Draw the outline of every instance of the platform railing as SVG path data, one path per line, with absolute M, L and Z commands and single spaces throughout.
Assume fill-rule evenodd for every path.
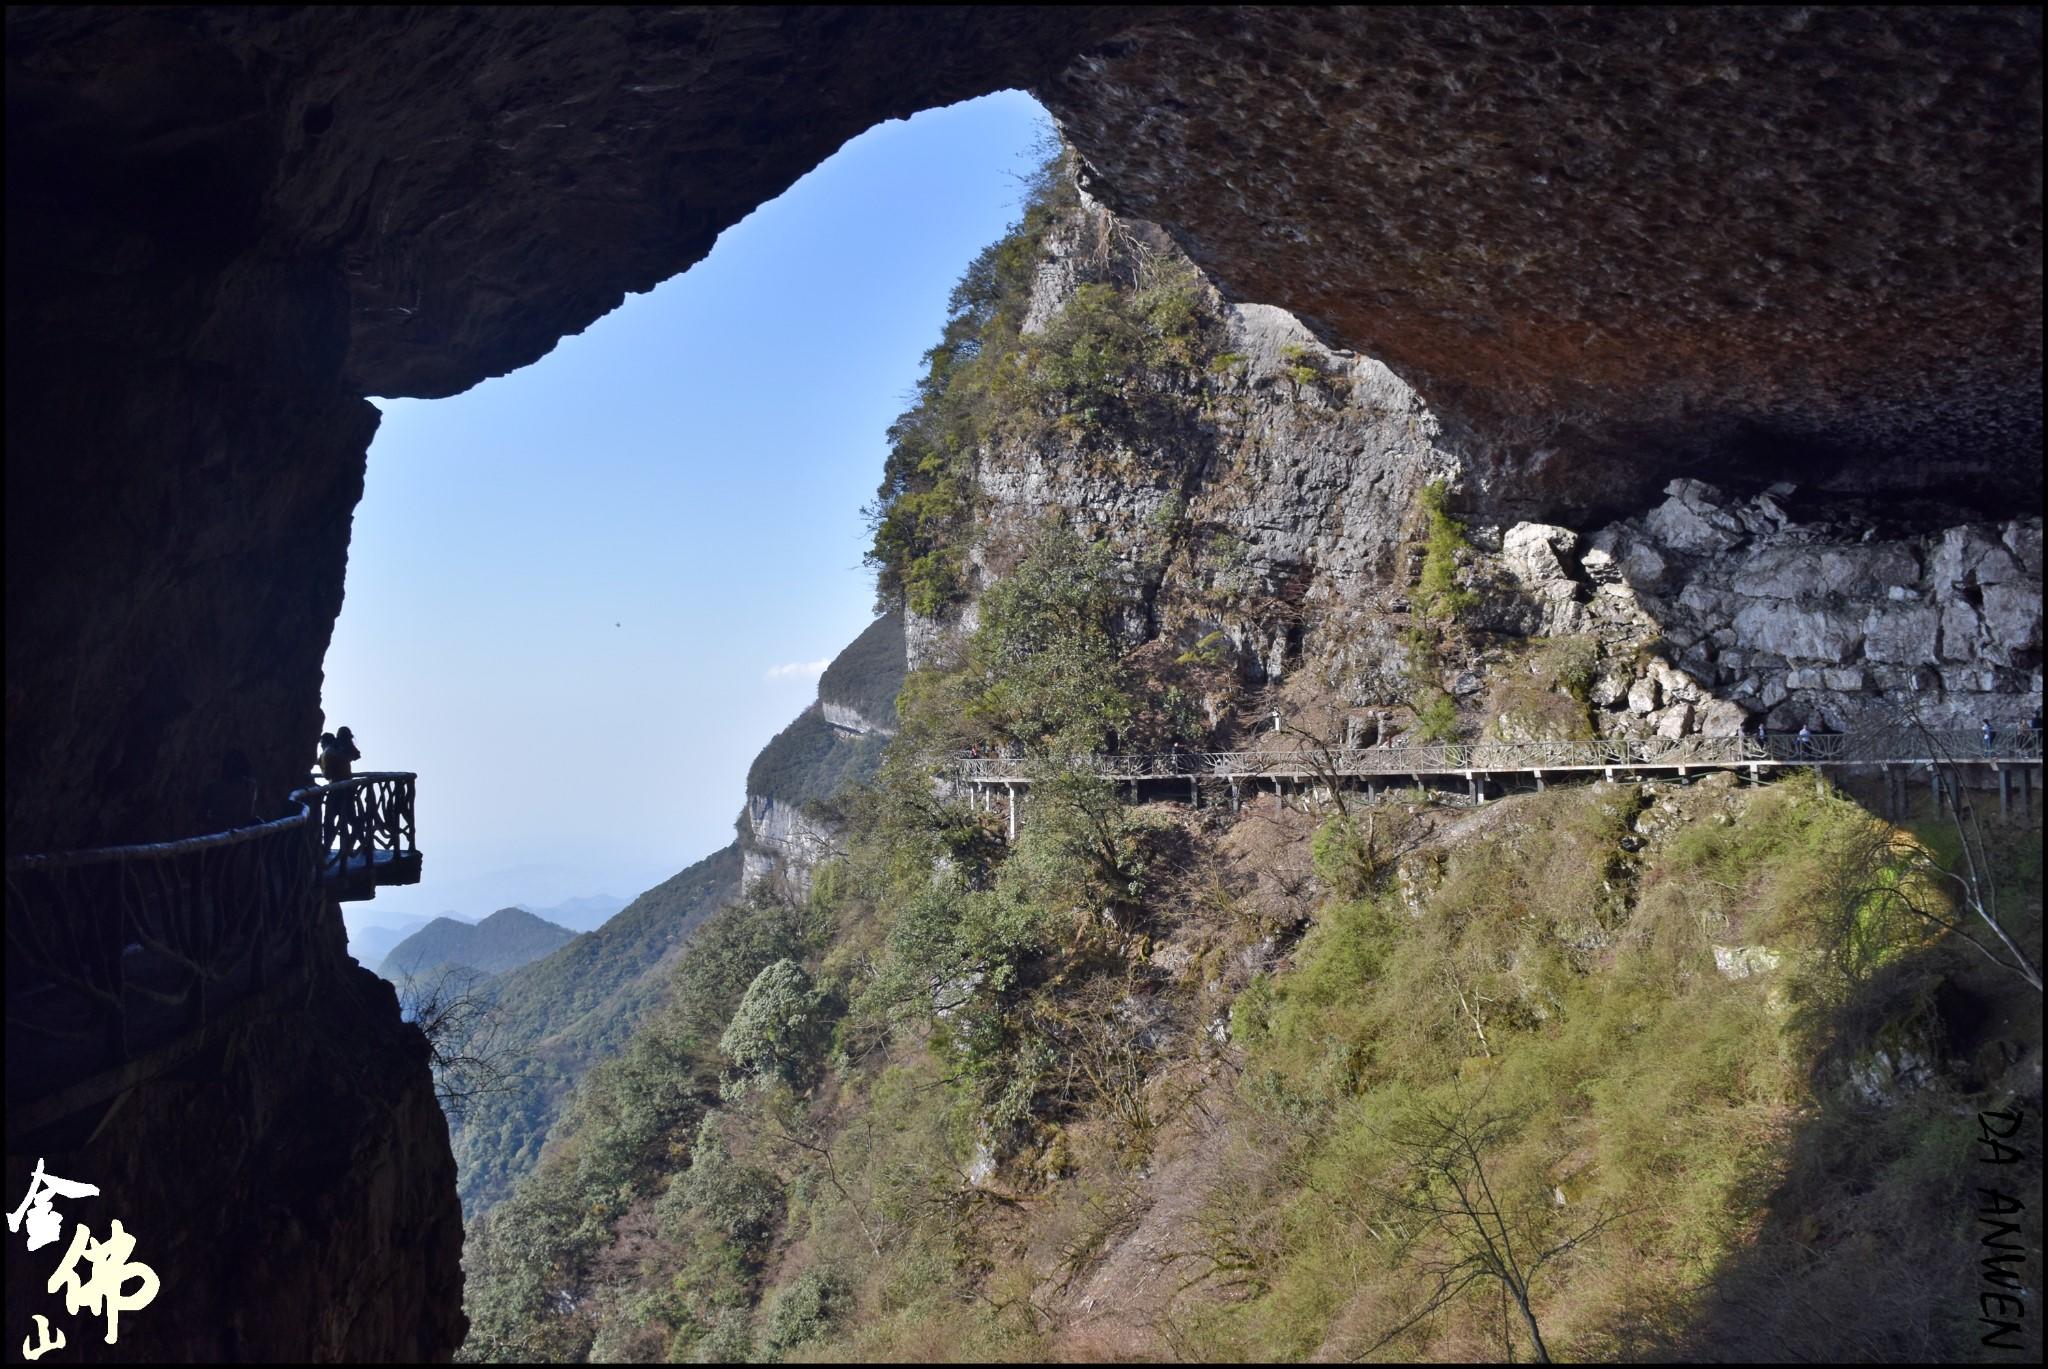
M 203 1026 L 221 1009 L 253 994 L 307 959 L 324 898 L 343 897 L 351 876 L 374 882 L 381 852 L 417 857 L 413 773 L 387 772 L 295 790 L 285 817 L 185 839 L 13 857 L 5 862 L 8 1099 L 39 1096 L 64 1078 L 103 1070 Z
M 390 859 L 417 854 L 417 836 L 415 810 L 416 772 L 370 772 L 331 784 L 313 784 L 294 792 L 292 799 L 316 810 L 317 822 L 313 829 L 321 871 L 331 877 L 375 867 L 380 852 Z
M 312 934 L 321 897 L 310 841 L 312 810 L 296 802 L 297 811 L 272 821 L 186 839 L 11 858 L 6 862 L 7 1023 L 11 1075 L 16 1064 L 15 1035 L 74 1043 L 71 1054 L 84 1067 L 118 1063 L 144 1044 L 203 1025 L 211 1009 L 261 988 L 280 968 L 301 957 Z
M 1844 733 L 1705 736 L 1524 741 L 1481 741 L 1342 748 L 1303 747 L 1145 754 L 1093 754 L 1062 758 L 1056 766 L 1119 781 L 1167 778 L 1359 777 L 1653 768 L 1833 765 L 1916 765 L 1962 763 L 2031 764 L 2042 761 L 2040 732 L 2023 728 L 1997 730 L 1987 746 L 1980 731 L 1897 728 Z M 1046 758 L 968 756 L 956 760 L 954 774 L 966 782 L 1028 783 L 1035 768 L 1048 764 Z

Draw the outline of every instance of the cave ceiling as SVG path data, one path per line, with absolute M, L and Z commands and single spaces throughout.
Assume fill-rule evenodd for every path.
M 1330 342 L 1386 359 L 1459 424 L 1468 443 L 1528 470 L 1595 450 L 1708 461 L 1793 449 L 1856 457 L 1867 476 L 1909 483 L 2037 446 L 2040 429 L 2039 11 L 2022 9 L 937 7 L 19 10 L 9 16 L 10 152 L 61 156 L 104 237 L 93 271 L 163 245 L 263 261 L 230 289 L 347 296 L 342 385 L 357 394 L 441 396 L 514 368 L 701 257 L 720 232 L 872 123 L 1010 85 L 1033 89 L 1083 152 L 1095 191 L 1117 209 L 1164 224 L 1231 297 L 1288 306 Z M 199 339 L 200 347 L 287 346 L 316 368 L 339 338 L 276 337 Z M 234 333 L 237 300 L 212 300 L 215 334 Z
M 1099 198 L 1166 227 L 1231 298 L 1287 306 L 1332 344 L 1380 357 L 1422 390 L 1475 475 L 1469 497 L 1507 510 L 1583 515 L 1632 500 L 1675 472 L 2034 504 L 2040 493 L 2040 15 L 2037 9 L 922 7 L 20 7 L 7 11 L 9 845 L 193 829 L 164 791 L 165 775 L 211 768 L 229 741 L 255 754 L 267 790 L 286 785 L 318 723 L 318 669 L 337 610 L 375 396 L 443 397 L 526 364 L 621 303 L 702 259 L 722 232 L 874 123 L 1003 88 L 1029 88 L 1062 123 Z

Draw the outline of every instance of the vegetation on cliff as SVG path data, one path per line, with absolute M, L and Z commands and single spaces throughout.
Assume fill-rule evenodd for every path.
M 499 1043 L 508 1071 L 502 1090 L 471 1100 L 467 1114 L 450 1129 L 465 1209 L 473 1213 L 508 1195 L 516 1181 L 532 1168 L 571 1090 L 593 1063 L 623 1048 L 639 1022 L 667 993 L 673 960 L 701 923 L 738 892 L 740 857 L 730 845 L 644 893 L 599 928 L 572 941 L 553 954 L 509 972 L 479 988 L 496 1004 Z
M 835 799 L 842 854 L 818 868 L 801 903 L 763 887 L 710 919 L 676 963 L 672 991 L 616 1058 L 591 1073 L 536 1171 L 471 1231 L 466 1358 L 634 1360 L 1777 1358 L 1959 1358 L 1975 1348 L 1972 1118 L 2025 1086 L 2000 1044 L 2038 1042 L 2040 999 L 1905 909 L 1938 902 L 1956 851 L 1939 823 L 1894 827 L 1808 773 L 1756 787 L 1729 776 L 1553 788 L 1470 809 L 1439 806 L 1420 790 L 1324 806 L 1144 805 L 1060 762 L 1127 741 L 1160 718 L 1174 672 L 1223 667 L 1208 637 L 1171 652 L 1123 636 L 1135 614 L 1127 562 L 1052 519 L 1009 548 L 955 653 L 904 681 L 897 732 L 871 782 Z M 882 594 L 928 613 L 964 592 L 976 450 L 1000 434 L 1087 447 L 1202 357 L 1146 350 L 1180 334 L 1141 278 L 1080 285 L 1040 332 L 1020 331 L 1056 186 L 1044 186 L 1022 228 L 969 271 L 917 407 L 898 424 L 876 520 Z M 1457 569 L 1468 548 L 1438 489 L 1425 497 L 1417 640 L 1427 649 L 1470 606 Z M 967 745 L 1012 748 L 1033 777 L 1018 828 L 935 775 Z M 1514 659 L 1552 708 L 1583 711 L 1593 669 L 1585 642 L 1523 639 Z M 2001 887 L 2038 958 L 2039 843 L 2019 826 L 2000 830 Z M 2036 1164 L 2014 1197 L 2037 1205 Z
M 867 510 L 875 535 L 867 560 L 877 573 L 877 602 L 929 616 L 963 600 L 968 590 L 964 569 L 975 509 L 974 466 L 977 453 L 990 443 L 1046 441 L 1092 445 L 1124 439 L 1152 440 L 1163 426 L 1188 416 L 1220 339 L 1216 313 L 1206 285 L 1184 259 L 1130 244 L 1069 265 L 1078 272 L 1100 272 L 1105 279 L 1081 279 L 1039 328 L 1024 330 L 1048 234 L 1071 223 L 1078 201 L 1067 152 L 1049 156 L 1028 186 L 1022 218 L 1008 234 L 977 257 L 955 288 L 940 342 L 927 352 L 914 403 L 889 429 L 890 449 L 877 497 Z

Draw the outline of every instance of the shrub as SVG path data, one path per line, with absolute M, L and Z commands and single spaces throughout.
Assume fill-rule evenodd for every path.
M 1419 498 L 1427 519 L 1425 554 L 1415 598 L 1416 611 L 1426 620 L 1450 622 L 1476 602 L 1476 596 L 1456 585 L 1459 555 L 1470 550 L 1464 526 L 1446 513 L 1447 487 L 1441 480 L 1426 485 Z
M 1425 742 L 1454 740 L 1457 734 L 1458 715 L 1455 703 L 1451 696 L 1439 689 L 1427 688 L 1415 706 L 1417 735 Z
M 792 1083 L 811 1055 L 819 1029 L 819 1000 L 805 971 L 791 959 L 780 959 L 761 970 L 742 998 L 720 1040 L 719 1049 L 730 1061 L 738 1077 L 726 1087 L 729 1093 L 737 1093 L 764 1079 L 779 1079 Z
M 994 734 L 1034 750 L 1084 754 L 1101 748 L 1109 734 L 1126 732 L 1135 714 L 1112 625 L 1121 602 L 1108 548 L 1101 544 L 1085 545 L 1067 527 L 1049 527 L 1014 572 L 983 595 L 980 625 L 968 645 L 969 717 Z
M 1185 665 L 1220 666 L 1229 663 L 1233 650 L 1232 645 L 1224 632 L 1219 630 L 1208 633 L 1187 650 L 1177 657 L 1177 663 Z
M 852 1308 L 853 1296 L 851 1281 L 834 1269 L 811 1266 L 782 1289 L 769 1308 L 763 1336 L 764 1346 L 778 1355 L 831 1334 Z
M 1348 815 L 1339 815 L 1326 821 L 1317 830 L 1311 842 L 1311 855 L 1315 870 L 1327 888 L 1338 898 L 1357 898 L 1366 893 L 1377 873 L 1377 862 L 1358 820 Z
M 1319 354 L 1309 347 L 1302 344 L 1287 344 L 1281 351 L 1281 359 L 1285 368 L 1285 373 L 1298 392 L 1301 386 L 1314 384 L 1325 377 Z
M 671 1218 L 663 1225 L 672 1229 L 674 1210 L 679 1205 L 696 1210 L 746 1255 L 756 1258 L 782 1212 L 782 1194 L 770 1175 L 735 1161 L 726 1145 L 717 1114 L 711 1112 L 701 1120 L 690 1155 L 690 1167 L 670 1188 L 656 1207 L 657 1218 Z M 678 1238 L 673 1229 L 665 1231 L 672 1241 Z

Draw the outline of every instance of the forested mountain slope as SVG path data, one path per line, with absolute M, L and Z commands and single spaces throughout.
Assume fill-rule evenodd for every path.
M 748 808 L 738 817 L 739 840 L 643 894 L 596 929 L 480 988 L 496 1005 L 494 1053 L 509 1071 L 500 1089 L 475 1099 L 453 1122 L 452 1136 L 465 1208 L 472 1215 L 501 1200 L 538 1159 L 571 1091 L 596 1065 L 619 1054 L 637 1027 L 666 1000 L 681 951 L 707 918 L 740 895 L 750 869 L 756 877 L 803 883 L 811 862 L 825 853 L 838 829 L 833 797 L 873 776 L 894 719 L 894 697 L 903 675 L 902 615 L 884 613 L 835 658 L 821 679 L 820 697 L 763 748 L 748 774 Z

